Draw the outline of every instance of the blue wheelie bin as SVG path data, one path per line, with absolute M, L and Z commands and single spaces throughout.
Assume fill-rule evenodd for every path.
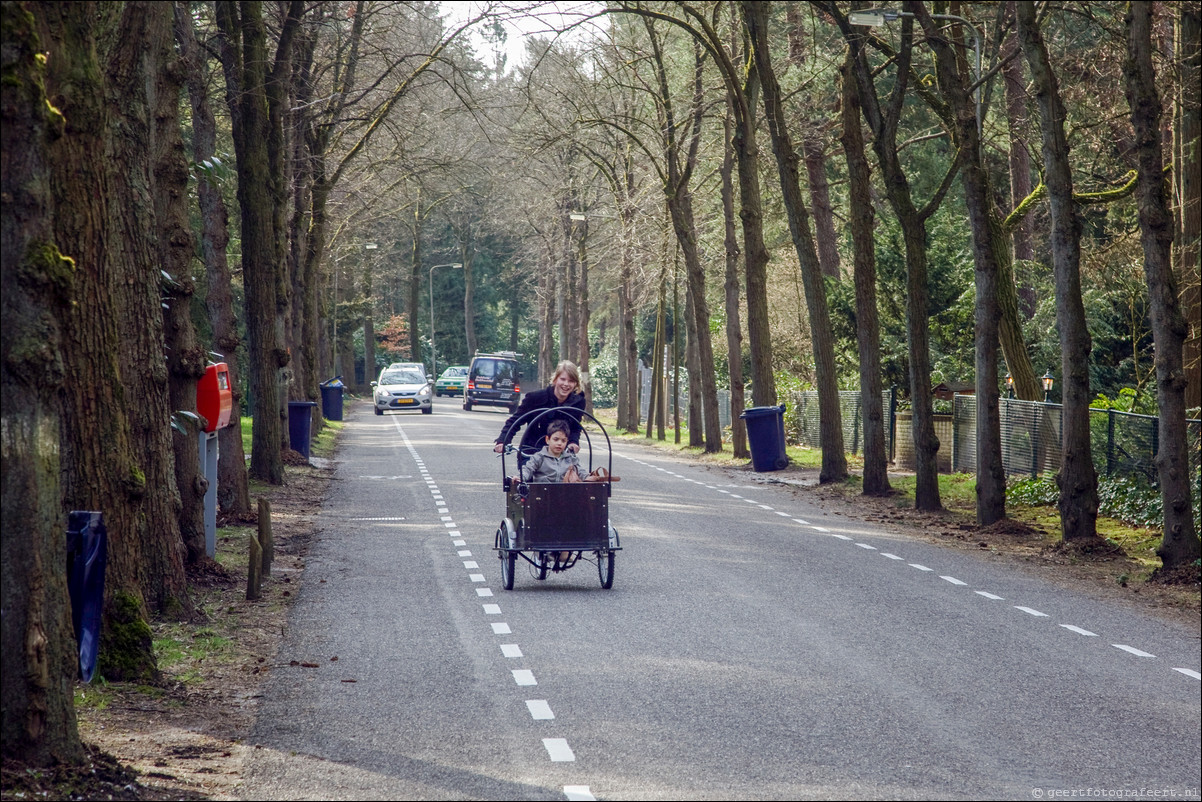
M 785 446 L 785 435 L 783 418 L 785 404 L 777 406 L 755 407 L 746 409 L 740 414 L 740 418 L 746 421 L 747 432 L 754 470 L 758 472 L 764 472 L 783 469 L 790 465 Z
M 316 406 L 316 402 L 308 401 L 290 401 L 288 405 L 289 409 L 289 443 L 292 450 L 299 453 L 308 461 L 310 454 L 311 424 L 312 408 Z
M 341 381 L 341 377 L 337 376 L 320 384 L 323 416 L 326 420 L 337 421 L 343 421 L 343 399 L 344 385 Z

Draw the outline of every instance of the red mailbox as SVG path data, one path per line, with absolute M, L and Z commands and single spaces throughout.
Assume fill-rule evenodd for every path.
M 228 367 L 226 363 L 216 363 L 208 367 L 203 378 L 199 380 L 197 387 L 197 412 L 208 420 L 205 432 L 213 432 L 230 424 L 232 409 L 232 394 L 230 386 Z

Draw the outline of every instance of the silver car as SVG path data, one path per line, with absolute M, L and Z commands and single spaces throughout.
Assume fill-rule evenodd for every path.
M 433 385 L 422 370 L 402 367 L 398 368 L 390 366 L 382 371 L 378 380 L 372 382 L 375 415 L 380 415 L 389 410 L 411 410 L 420 409 L 423 414 L 431 414 L 432 408 Z

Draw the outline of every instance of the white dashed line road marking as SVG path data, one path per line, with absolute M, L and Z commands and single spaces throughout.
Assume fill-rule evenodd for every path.
M 1089 637 L 1099 637 L 1096 633 L 1090 631 L 1070 624 L 1061 624 L 1060 626 L 1078 634 Z
M 1181 673 L 1185 675 L 1193 678 L 1197 680 L 1202 680 L 1202 674 L 1196 671 L 1186 668 L 1173 668 L 1173 670 Z
M 968 584 L 954 577 L 945 575 L 941 575 L 940 578 L 952 584 L 959 586 L 965 586 Z
M 468 557 L 472 556 L 472 552 L 469 550 L 461 550 L 457 553 L 459 557 Z
M 884 552 L 880 555 L 892 560 L 903 560 L 900 556 L 890 553 L 884 553 Z
M 1037 617 L 1049 617 L 1048 614 L 1039 611 L 1028 607 L 1015 605 L 1015 608 L 1028 614 Z
M 483 574 L 470 574 L 469 577 L 470 581 L 475 582 L 482 582 L 486 581 Z
M 482 604 L 483 612 L 487 615 L 497 615 L 501 614 L 501 610 L 499 605 L 495 604 Z
M 510 627 L 507 623 L 492 623 L 491 625 L 494 634 L 500 635 L 505 634 L 512 634 L 512 631 Z
M 573 762 L 575 757 L 565 738 L 547 738 L 542 740 L 552 762 Z
M 1111 644 L 1116 648 L 1125 651 L 1138 657 L 1155 658 L 1155 655 L 1143 651 L 1127 645 L 1121 644 Z
M 914 568 L 921 571 L 928 572 L 934 570 L 921 564 L 913 563 L 908 564 Z
M 530 712 L 531 716 L 534 720 L 549 720 L 554 719 L 554 715 L 549 706 L 547 700 L 527 700 L 526 704 Z
M 537 684 L 532 671 L 524 669 L 518 669 L 511 672 L 513 676 L 515 683 L 520 686 L 533 686 Z
M 575 801 L 582 802 L 595 802 L 595 798 L 592 794 L 589 786 L 585 785 L 573 785 L 564 787 L 565 798 L 571 802 Z
M 975 593 L 991 600 L 1004 600 L 1004 598 L 1000 596 L 990 593 L 983 591 L 975 591 Z
M 524 656 L 518 644 L 502 644 L 501 648 L 503 655 L 507 658 L 520 658 Z
M 489 588 L 477 588 L 476 590 L 478 597 L 492 597 L 494 592 Z
M 478 569 L 479 567 L 478 563 L 473 560 L 465 560 L 463 563 L 465 569 Z
M 876 547 L 863 543 L 855 543 L 859 547 L 868 550 L 877 550 Z

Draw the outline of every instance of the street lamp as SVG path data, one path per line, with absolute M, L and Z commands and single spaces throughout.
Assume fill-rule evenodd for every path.
M 431 343 L 432 365 L 432 376 L 437 379 L 436 360 L 435 335 L 434 323 L 432 274 L 435 269 L 441 267 L 461 268 L 464 266 L 460 263 L 447 263 L 443 264 L 434 265 L 429 268 L 429 277 L 428 281 L 430 297 L 430 327 Z
M 981 132 L 981 89 L 979 84 L 981 79 L 981 70 L 980 33 L 976 26 L 961 16 L 946 14 L 931 14 L 931 18 L 957 21 L 968 27 L 972 32 L 975 57 L 974 94 L 978 132 Z M 914 17 L 915 15 L 909 12 L 884 9 L 867 9 L 849 13 L 848 21 L 851 25 L 871 27 L 878 27 L 902 17 Z
M 1013 399 L 1014 397 L 1014 380 L 1012 375 L 1008 372 L 1005 377 L 1005 382 L 1008 394 L 1008 398 Z
M 1048 372 L 1041 378 L 1042 385 L 1045 393 L 1044 403 L 1048 403 L 1050 394 L 1054 384 L 1054 378 L 1049 368 Z

